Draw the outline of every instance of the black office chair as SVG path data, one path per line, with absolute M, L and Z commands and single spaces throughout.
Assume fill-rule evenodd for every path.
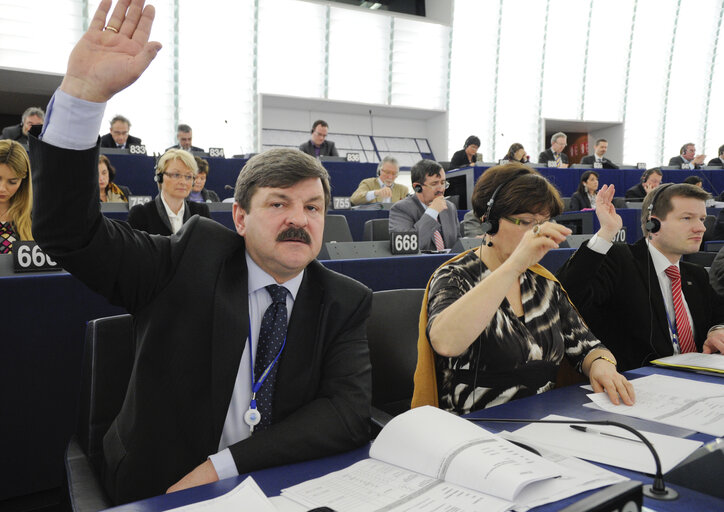
M 368 323 L 367 332 L 372 370 L 372 389 L 373 423 L 381 427 L 394 416 L 409 410 L 413 391 L 413 379 L 417 362 L 417 347 L 419 315 L 424 293 L 424 289 L 399 289 L 374 292 L 371 315 Z
M 715 234 L 717 221 L 717 217 L 713 215 L 707 215 L 704 221 L 704 224 L 706 228 L 705 232 L 703 235 L 701 245 L 699 250 L 703 252 L 705 242 L 715 240 Z
M 346 217 L 343 215 L 326 215 L 323 237 L 323 242 L 352 242 L 353 240 Z
M 135 345 L 131 315 L 121 315 L 89 321 L 86 331 L 79 411 L 79 423 L 76 435 L 70 440 L 66 453 L 65 463 L 70 503 L 74 512 L 93 512 L 113 506 L 102 485 L 100 476 L 103 463 L 102 446 L 103 437 L 120 410 L 126 394 L 135 355 Z
M 389 218 L 380 218 L 378 219 L 372 219 L 368 220 L 364 223 L 363 240 L 366 241 L 385 241 L 390 239 L 389 232 Z
M 718 253 L 712 252 L 708 252 L 700 251 L 695 253 L 685 254 L 682 256 L 682 260 L 687 262 L 696 264 L 705 267 L 711 267 L 712 263 Z

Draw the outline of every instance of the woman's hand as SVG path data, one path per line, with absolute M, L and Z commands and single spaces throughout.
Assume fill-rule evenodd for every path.
M 508 259 L 509 264 L 513 265 L 518 274 L 522 274 L 527 268 L 536 263 L 550 250 L 558 248 L 560 243 L 564 241 L 572 232 L 568 227 L 552 222 L 545 222 L 526 232 L 523 236 L 517 247 Z
M 76 45 L 70 55 L 67 71 L 60 88 L 68 94 L 81 99 L 94 102 L 105 102 L 118 92 L 133 83 L 146 69 L 161 48 L 161 43 L 148 41 L 155 13 L 153 6 L 149 5 L 144 8 L 144 0 L 119 0 L 107 24 L 106 18 L 111 6 L 111 0 L 102 0 L 87 31 Z
M 625 405 L 633 405 L 635 398 L 635 394 L 633 386 L 624 376 L 617 372 L 616 367 L 610 362 L 604 359 L 596 359 L 591 364 L 589 371 L 589 380 L 595 393 L 605 391 L 613 404 L 619 405 L 619 395 Z

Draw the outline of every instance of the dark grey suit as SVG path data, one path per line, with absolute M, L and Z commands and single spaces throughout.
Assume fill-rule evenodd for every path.
M 686 162 L 681 156 L 677 156 L 671 158 L 668 165 L 670 166 L 674 166 L 679 168 L 684 164 L 688 164 L 691 162 Z M 700 169 L 702 165 L 696 164 L 694 166 L 695 169 Z
M 433 232 L 441 227 L 445 248 L 451 248 L 460 236 L 460 230 L 457 209 L 451 202 L 447 200 L 447 209 L 439 213 L 438 220 L 433 219 L 430 215 L 425 214 L 426 207 L 419 200 L 416 195 L 412 195 L 394 204 L 390 210 L 389 219 L 389 232 L 407 231 L 414 230 L 418 231 L 418 242 L 420 250 L 435 250 Z
M 133 372 L 122 409 L 104 438 L 105 487 L 116 504 L 158 495 L 217 451 L 248 331 L 248 288 L 244 238 L 217 223 L 195 215 L 174 237 L 150 235 L 101 216 L 98 199 L 98 147 L 84 151 L 63 150 L 32 139 L 31 146 L 34 194 L 33 227 L 36 241 L 66 269 L 91 288 L 133 314 L 137 349 Z M 287 342 L 278 364 L 271 427 L 229 447 L 239 473 L 343 452 L 365 443 L 369 439 L 370 366 L 365 323 L 370 311 L 371 291 L 354 280 L 335 273 L 313 260 L 307 267 L 290 316 Z M 74 171 L 74 180 L 67 179 L 69 169 Z
M 609 169 L 618 169 L 619 167 L 607 158 L 602 156 L 602 168 Z M 596 154 L 592 155 L 588 155 L 582 158 L 581 164 L 593 165 L 596 160 Z
M 28 142 L 28 137 L 22 131 L 22 124 L 17 124 L 19 125 L 15 125 L 3 128 L 0 139 L 7 139 L 14 140 L 18 142 L 27 146 Z
M 100 147 L 109 148 L 117 148 L 117 145 L 110 132 L 101 136 L 100 141 Z M 127 148 L 132 145 L 141 145 L 142 143 L 141 139 L 137 137 L 129 135 L 126 142 L 125 147 Z
M 299 145 L 299 150 L 314 157 L 321 156 L 339 156 L 334 142 L 326 140 L 320 145 L 319 155 L 317 155 L 315 148 L 311 140 Z
M 542 164 L 546 164 L 547 165 L 549 161 L 555 161 L 555 156 L 551 148 L 548 149 L 540 153 L 538 162 Z M 569 162 L 568 157 L 565 153 L 561 153 L 560 155 L 562 163 L 568 164 Z

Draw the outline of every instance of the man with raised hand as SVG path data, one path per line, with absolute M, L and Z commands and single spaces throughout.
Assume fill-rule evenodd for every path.
M 140 77 L 162 46 L 148 41 L 155 11 L 142 0 L 120 0 L 106 23 L 112 0 L 102 0 L 87 31 L 71 52 L 66 76 L 52 100 L 41 140 L 31 139 L 34 168 L 34 234 L 41 247 L 81 281 L 134 315 L 136 358 L 123 406 L 103 439 L 104 485 L 114 503 L 123 503 L 275 465 L 286 464 L 349 450 L 367 442 L 371 389 L 366 327 L 372 293 L 358 282 L 328 270 L 315 260 L 320 247 L 330 192 L 328 174 L 315 159 L 296 150 L 275 149 L 251 158 L 237 178 L 233 216 L 237 234 L 209 219 L 193 216 L 178 233 L 168 237 L 149 235 L 101 216 L 97 190 L 98 134 L 106 101 Z

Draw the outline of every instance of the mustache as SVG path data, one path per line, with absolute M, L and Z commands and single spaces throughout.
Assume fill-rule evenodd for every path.
M 311 244 L 311 239 L 309 234 L 302 228 L 291 227 L 281 232 L 277 237 L 275 241 L 283 242 L 281 241 L 292 240 L 301 241 L 307 244 Z

